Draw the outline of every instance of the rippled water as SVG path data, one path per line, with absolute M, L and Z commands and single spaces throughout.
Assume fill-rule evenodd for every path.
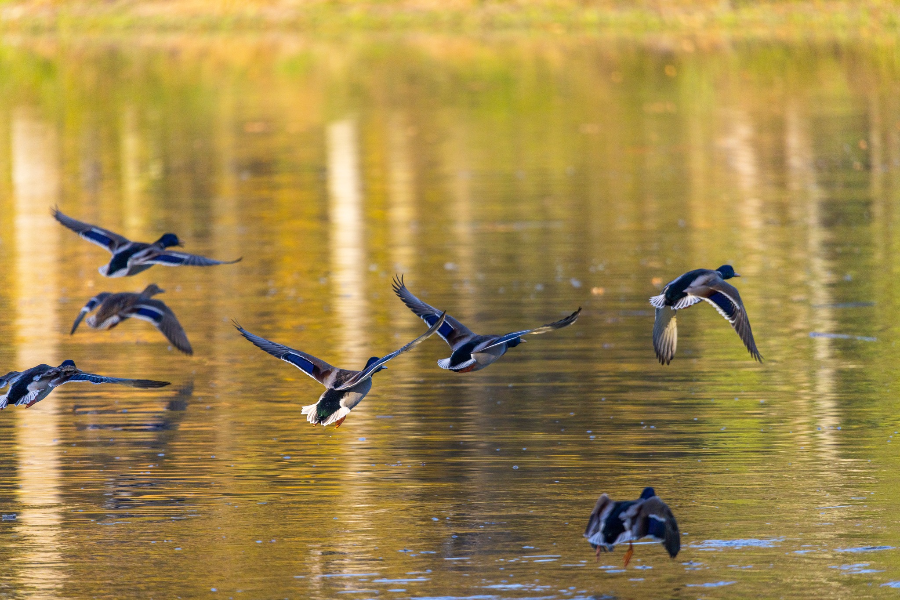
M 235 39 L 9 40 L 0 49 L 0 305 L 0 359 L 6 371 L 71 358 L 89 372 L 172 381 L 165 390 L 67 385 L 32 408 L 0 412 L 1 598 L 256 598 L 893 597 L 900 586 L 900 526 L 895 515 L 898 469 L 895 260 L 900 230 L 900 69 L 893 49 L 860 46 L 750 45 L 547 39 L 354 39 Z M 392 275 L 403 272 L 410 290 L 485 334 L 545 324 L 584 306 L 576 326 L 530 339 L 487 370 L 458 376 L 435 366 L 448 350 L 437 338 L 393 361 L 339 430 L 311 428 L 299 410 L 322 393 L 319 384 L 240 339 L 230 322 L 350 369 L 401 346 L 424 327 L 389 291 Z M 728 325 L 705 304 L 683 313 L 677 358 L 664 368 L 652 356 L 650 296 L 682 271 L 732 262 L 765 364 L 754 364 Z M 596 561 L 581 533 L 598 494 L 632 499 L 651 484 L 675 512 L 684 535 L 676 561 L 657 544 L 640 544 L 627 570 L 620 550 Z M 104 279 L 96 272 L 109 255 L 56 224 L 47 210 L 56 203 L 66 213 L 145 241 L 175 230 L 190 251 L 242 263 L 206 269 L 156 267 L 131 279 Z M 99 291 L 136 291 L 158 282 L 194 345 L 195 357 L 179 355 L 148 323 L 130 321 L 109 332 L 68 331 L 82 304 Z

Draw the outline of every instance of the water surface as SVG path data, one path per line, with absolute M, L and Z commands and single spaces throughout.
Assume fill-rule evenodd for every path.
M 0 596 L 11 598 L 370 598 L 893 597 L 900 582 L 900 527 L 895 516 L 898 470 L 895 259 L 900 230 L 900 68 L 892 51 L 876 47 L 678 43 L 552 38 L 366 38 L 327 43 L 287 37 L 186 39 L 129 40 L 19 39 L 0 47 L 0 305 L 0 362 L 8 371 L 71 358 L 89 372 L 173 381 L 164 391 L 68 385 L 32 408 L 0 413 L 0 507 L 11 518 L 0 523 Z M 299 410 L 322 393 L 317 383 L 243 341 L 230 323 L 355 369 L 422 333 L 424 326 L 389 291 L 395 273 L 403 273 L 412 292 L 486 334 L 546 324 L 584 306 L 576 326 L 529 340 L 487 370 L 463 376 L 444 372 L 434 363 L 449 352 L 437 338 L 393 361 L 339 430 L 311 428 Z M 732 263 L 765 364 L 754 364 L 727 323 L 705 304 L 682 314 L 677 359 L 665 368 L 652 356 L 650 296 L 684 270 Z M 580 533 L 598 494 L 633 498 L 651 484 L 675 511 L 684 534 L 681 553 L 671 561 L 658 544 L 639 545 L 627 570 L 620 550 L 597 561 Z M 109 255 L 54 223 L 52 207 L 142 241 L 174 230 L 190 251 L 242 263 L 209 269 L 156 267 L 133 278 L 105 279 L 96 272 Z M 136 291 L 155 281 L 187 330 L 196 356 L 179 355 L 149 324 L 132 320 L 109 332 L 67 330 L 87 299 L 102 291 Z

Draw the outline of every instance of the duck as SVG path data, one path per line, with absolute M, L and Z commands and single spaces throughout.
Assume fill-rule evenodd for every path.
M 752 333 L 748 317 L 738 290 L 726 280 L 739 276 L 730 264 L 719 266 L 716 270 L 698 269 L 687 272 L 667 284 L 661 294 L 650 298 L 650 303 L 655 309 L 655 321 L 653 331 L 653 343 L 656 355 L 660 363 L 668 365 L 674 357 L 677 345 L 676 311 L 686 308 L 704 300 L 712 305 L 732 326 L 753 358 L 761 363 L 763 359 L 758 350 Z
M 109 383 L 145 389 L 169 386 L 170 382 L 141 379 L 128 379 L 108 377 L 85 372 L 78 369 L 73 360 L 65 360 L 57 367 L 41 364 L 21 372 L 12 371 L 0 378 L 0 390 L 10 386 L 6 393 L 0 397 L 0 411 L 11 404 L 28 408 L 48 396 L 54 388 L 69 382 L 89 382 L 95 384 Z
M 251 333 L 234 321 L 234 325 L 242 336 L 262 350 L 296 367 L 327 388 L 316 403 L 302 407 L 301 414 L 307 415 L 307 421 L 313 425 L 340 427 L 352 409 L 356 407 L 372 388 L 372 376 L 379 371 L 387 369 L 384 364 L 396 357 L 410 350 L 435 333 L 444 323 L 445 315 L 441 314 L 428 331 L 399 349 L 382 357 L 371 357 L 361 371 L 337 368 L 316 357 L 304 352 L 287 347 Z
M 627 566 L 634 553 L 633 542 L 648 537 L 661 542 L 671 558 L 675 558 L 680 550 L 680 535 L 677 523 L 670 509 L 656 494 L 653 487 L 645 487 L 639 499 L 631 501 L 612 501 L 605 492 L 600 496 L 590 516 L 584 535 L 595 550 L 597 560 L 602 551 L 611 551 L 617 545 L 628 541 L 629 547 L 624 558 L 624 566 Z
M 528 334 L 536 335 L 569 326 L 577 320 L 582 310 L 580 306 L 575 312 L 558 321 L 532 329 L 518 331 L 502 335 L 479 335 L 474 333 L 450 315 L 446 315 L 444 322 L 436 332 L 449 345 L 452 351 L 451 356 L 438 361 L 438 365 L 443 369 L 461 373 L 474 372 L 485 368 L 499 359 L 510 349 L 526 341 L 521 337 Z M 412 312 L 430 326 L 435 324 L 441 312 L 417 298 L 406 288 L 402 275 L 394 278 L 392 286 L 395 293 Z
M 103 248 L 112 254 L 111 262 L 99 268 L 100 274 L 109 278 L 131 276 L 143 272 L 154 265 L 175 266 L 209 266 L 238 263 L 243 257 L 230 261 L 221 261 L 197 255 L 167 250 L 171 247 L 183 245 L 176 234 L 166 233 L 153 243 L 135 242 L 106 229 L 76 220 L 62 213 L 58 208 L 54 208 L 51 213 L 59 223 L 78 234 L 82 238 Z
M 90 299 L 80 311 L 73 324 L 70 335 L 74 334 L 81 322 L 87 314 L 97 308 L 97 313 L 87 318 L 87 323 L 91 328 L 105 330 L 113 329 L 121 322 L 132 317 L 150 322 L 160 331 L 175 348 L 188 355 L 192 355 L 193 351 L 183 328 L 170 308 L 160 300 L 152 299 L 153 295 L 165 292 L 153 282 L 140 293 L 116 293 L 104 292 Z

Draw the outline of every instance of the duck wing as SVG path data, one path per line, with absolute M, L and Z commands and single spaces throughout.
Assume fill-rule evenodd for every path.
M 653 330 L 653 344 L 656 355 L 660 363 L 668 365 L 674 357 L 677 346 L 677 328 L 676 313 L 675 309 L 663 306 L 662 308 L 656 308 L 655 313 L 655 320 Z
M 669 554 L 673 558 L 677 555 L 680 549 L 680 534 L 676 520 L 670 508 L 658 497 L 654 496 L 642 502 L 639 506 L 633 507 L 628 516 L 632 519 L 632 535 L 635 540 L 649 536 L 661 542 Z
M 172 345 L 185 354 L 192 355 L 193 351 L 185 332 L 171 309 L 160 300 L 148 299 L 138 301 L 129 312 L 129 316 L 152 323 L 167 339 Z
M 369 378 L 380 367 L 392 359 L 410 350 L 438 331 L 441 326 L 445 323 L 446 313 L 441 313 L 439 317 L 429 329 L 423 334 L 399 349 L 373 362 L 363 370 L 358 372 L 350 377 L 339 386 L 334 387 L 337 390 L 345 390 L 352 387 Z
M 296 367 L 323 385 L 328 386 L 326 382 L 333 373 L 341 370 L 312 355 L 276 343 L 248 332 L 237 323 L 233 321 L 233 325 L 238 329 L 242 336 L 262 350 Z
M 75 375 L 56 385 L 50 384 L 54 387 L 70 382 L 89 382 L 95 384 L 100 384 L 109 383 L 123 385 L 136 388 L 158 388 L 170 385 L 170 382 L 141 379 L 132 379 L 108 377 L 79 371 Z
M 104 292 L 94 297 L 86 303 L 79 313 L 74 322 L 69 335 L 73 335 L 86 315 L 92 311 L 112 294 L 108 292 Z
M 709 283 L 700 295 L 703 299 L 713 305 L 716 309 L 732 326 L 737 333 L 748 350 L 755 360 L 762 363 L 762 358 L 756 346 L 748 318 L 738 291 L 735 287 L 722 280 L 718 279 Z
M 564 318 L 555 322 L 541 326 L 536 328 L 509 333 L 498 337 L 492 340 L 486 345 L 477 348 L 474 352 L 480 352 L 488 349 L 511 341 L 523 335 L 531 334 L 534 335 L 541 334 L 568 326 L 574 323 L 578 318 L 582 309 L 580 306 L 576 311 Z
M 393 280 L 392 286 L 395 293 L 414 314 L 419 317 L 430 327 L 438 320 L 442 312 L 420 300 L 407 289 L 404 283 L 402 274 Z M 437 334 L 452 348 L 475 335 L 475 334 L 450 315 L 445 315 L 444 324 L 438 329 Z
M 603 528 L 605 521 L 613 502 L 605 492 L 599 498 L 591 514 L 583 535 L 593 546 L 597 546 L 605 544 L 603 537 Z
M 202 256 L 179 252 L 169 251 L 165 250 L 151 253 L 146 256 L 141 256 L 137 262 L 144 264 L 154 264 L 168 266 L 210 266 L 226 264 L 233 264 L 241 261 L 243 257 L 230 261 L 221 261 Z
M 52 213 L 56 220 L 66 227 L 75 232 L 82 238 L 97 245 L 102 247 L 110 253 L 115 253 L 117 249 L 132 242 L 125 237 L 103 228 L 76 220 L 60 212 L 58 208 L 54 208 Z
M 5 375 L 0 378 L 0 389 L 2 389 L 13 382 L 22 372 L 12 371 Z

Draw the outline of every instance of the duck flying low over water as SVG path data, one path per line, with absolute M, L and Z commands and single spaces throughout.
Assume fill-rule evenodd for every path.
M 507 350 L 525 342 L 522 336 L 529 334 L 541 334 L 568 326 L 576 321 L 582 309 L 580 307 L 575 312 L 561 320 L 533 329 L 518 331 L 502 335 L 477 335 L 448 314 L 444 323 L 436 332 L 453 349 L 450 357 L 439 360 L 438 364 L 441 368 L 461 373 L 480 370 L 493 363 L 505 354 Z M 399 276 L 393 280 L 393 290 L 409 309 L 429 325 L 433 326 L 442 312 L 420 300 L 409 291 L 404 284 L 403 277 Z
M 645 537 L 650 537 L 662 543 L 670 557 L 674 558 L 680 550 L 680 535 L 677 523 L 670 509 L 655 493 L 653 487 L 648 487 L 643 490 L 639 499 L 632 501 L 612 501 L 605 492 L 599 498 L 592 512 L 584 533 L 595 552 L 597 560 L 601 551 L 611 551 L 616 545 L 628 542 L 629 548 L 624 557 L 624 565 L 627 566 L 633 554 L 633 542 Z
M 140 379 L 128 379 L 107 377 L 84 372 L 78 369 L 72 360 L 66 360 L 57 367 L 42 364 L 20 372 L 12 371 L 0 378 L 0 390 L 9 385 L 6 395 L 0 396 L 0 410 L 4 409 L 8 404 L 29 407 L 47 397 L 53 389 L 69 382 L 89 382 L 95 384 L 109 383 L 129 386 L 136 388 L 157 388 L 170 385 L 169 382 Z
M 724 280 L 741 276 L 735 272 L 731 265 L 724 265 L 715 270 L 699 269 L 690 271 L 680 276 L 666 285 L 662 294 L 650 298 L 650 303 L 656 308 L 653 332 L 653 344 L 659 363 L 668 365 L 674 357 L 677 345 L 676 311 L 686 308 L 704 300 L 710 303 L 733 327 L 754 359 L 762 363 L 762 358 L 755 344 L 748 317 L 738 290 Z
M 445 315 L 441 314 L 432 326 L 424 334 L 397 350 L 380 358 L 371 356 L 363 370 L 357 371 L 337 368 L 311 355 L 276 343 L 248 332 L 235 322 L 234 325 L 245 338 L 264 351 L 296 367 L 326 387 L 326 391 L 320 397 L 317 403 L 302 407 L 301 413 L 307 415 L 308 422 L 314 425 L 320 424 L 324 426 L 334 424 L 338 428 L 353 408 L 358 405 L 372 388 L 372 375 L 385 368 L 384 364 L 418 345 L 437 331 L 444 322 Z
M 115 327 L 121 322 L 132 317 L 152 323 L 167 339 L 173 346 L 185 354 L 192 355 L 193 351 L 183 328 L 169 307 L 161 301 L 152 299 L 153 295 L 165 292 L 155 284 L 151 284 L 139 293 L 115 293 L 104 292 L 94 297 L 82 308 L 73 325 L 70 334 L 74 334 L 79 325 L 87 314 L 97 308 L 96 313 L 87 318 L 87 323 L 91 328 L 108 330 Z
M 131 276 L 147 270 L 154 265 L 175 266 L 209 266 L 238 263 L 242 258 L 231 261 L 220 261 L 201 256 L 167 250 L 171 247 L 184 245 L 174 233 L 166 233 L 153 243 L 133 242 L 122 236 L 107 230 L 69 217 L 54 208 L 51 213 L 61 224 L 75 232 L 84 239 L 104 248 L 113 255 L 109 263 L 99 268 L 100 274 L 109 277 L 118 277 Z

